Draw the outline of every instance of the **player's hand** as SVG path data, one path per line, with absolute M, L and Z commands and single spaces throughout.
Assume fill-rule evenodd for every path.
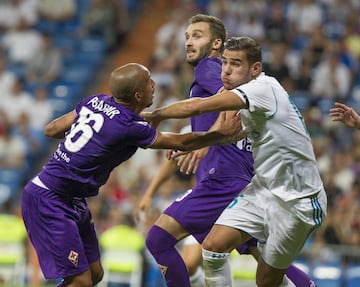
M 332 120 L 335 121 L 339 121 L 350 127 L 355 128 L 359 126 L 360 122 L 360 117 L 356 112 L 355 110 L 342 103 L 336 102 L 334 108 L 330 109 L 329 115 Z
M 239 140 L 245 137 L 246 137 L 246 133 L 242 130 L 241 118 L 239 112 L 230 111 L 226 111 L 220 113 L 216 121 L 212 127 L 211 126 L 211 130 L 216 130 L 222 134 L 224 135 L 224 139 L 216 144 L 222 144 L 227 144 L 238 141 Z
M 141 112 L 140 115 L 143 119 L 144 118 L 152 127 L 157 128 L 160 123 L 163 120 L 158 117 L 155 116 L 153 112 Z
M 151 206 L 152 201 L 152 197 L 147 193 L 145 192 L 144 196 L 141 199 L 136 209 L 135 215 L 135 219 L 138 221 L 144 220 L 143 219 L 144 215 L 147 214 L 147 213 Z
M 206 155 L 209 149 L 209 147 L 205 147 L 205 148 L 200 149 L 185 153 L 183 152 L 179 152 L 172 157 L 177 157 L 178 159 L 177 165 L 180 167 L 180 171 L 189 175 L 190 174 L 195 174 L 201 161 Z

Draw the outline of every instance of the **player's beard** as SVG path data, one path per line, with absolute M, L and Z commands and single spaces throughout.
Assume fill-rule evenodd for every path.
M 211 45 L 213 44 L 211 43 L 209 43 L 201 47 L 200 48 L 198 57 L 190 59 L 186 58 L 187 62 L 188 63 L 195 67 L 199 62 L 201 60 L 204 58 L 208 57 L 210 54 L 212 49 Z

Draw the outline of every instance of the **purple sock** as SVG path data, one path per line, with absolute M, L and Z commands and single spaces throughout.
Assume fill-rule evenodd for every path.
M 287 270 L 286 274 L 291 281 L 297 286 L 295 287 L 316 287 L 316 285 L 312 278 L 310 276 L 300 269 L 293 265 L 291 265 Z
M 56 287 L 66 287 L 64 280 L 61 281 L 61 282 L 56 285 Z
M 182 258 L 178 252 L 175 248 L 175 245 L 177 242 L 176 238 L 161 228 L 155 225 L 153 225 L 150 229 L 147 235 L 146 240 L 146 245 L 149 250 L 159 265 L 160 269 L 164 276 L 168 287 L 191 287 L 189 277 L 188 271 Z

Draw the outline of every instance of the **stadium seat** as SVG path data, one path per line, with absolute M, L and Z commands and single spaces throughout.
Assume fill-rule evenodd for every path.
M 0 278 L 6 285 L 20 287 L 25 285 L 26 271 L 25 253 L 26 249 L 26 231 L 22 220 L 18 217 L 14 215 L 0 214 Z
M 102 252 L 102 262 L 104 269 L 104 277 L 101 283 L 98 284 L 99 287 L 107 287 L 111 284 L 128 284 L 129 287 L 140 287 L 142 282 L 143 262 L 143 258 L 142 251 L 144 247 L 144 236 L 132 227 L 125 225 L 117 225 L 105 231 L 100 235 L 99 239 Z
M 96 52 L 100 54 L 102 54 L 104 53 L 106 49 L 106 45 L 104 40 L 100 37 L 82 37 L 84 38 L 80 38 L 79 47 L 80 51 L 87 52 Z
M 342 283 L 343 279 L 342 270 L 340 263 L 319 263 L 315 265 L 314 265 L 311 271 L 311 275 L 313 278 L 318 287 L 342 287 Z
M 94 71 L 83 65 L 78 65 L 76 63 L 68 65 L 64 68 L 59 80 L 70 83 L 75 84 L 81 85 L 85 85 L 85 86 L 90 83 L 91 76 L 92 76 Z
M 359 287 L 360 285 L 360 264 L 350 264 L 345 272 L 345 287 Z
M 290 94 L 291 98 L 291 99 L 295 104 L 300 111 L 303 111 L 309 108 L 310 104 L 310 95 L 307 93 L 300 91 L 296 91 Z
M 318 102 L 318 106 L 320 110 L 323 115 L 328 115 L 330 109 L 334 107 L 334 103 L 335 103 L 334 99 L 328 98 L 321 98 Z

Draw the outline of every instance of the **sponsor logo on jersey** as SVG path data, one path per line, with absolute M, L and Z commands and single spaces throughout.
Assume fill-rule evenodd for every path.
M 76 252 L 72 250 L 71 250 L 68 256 L 68 260 L 76 266 L 78 265 L 78 260 L 79 254 Z

